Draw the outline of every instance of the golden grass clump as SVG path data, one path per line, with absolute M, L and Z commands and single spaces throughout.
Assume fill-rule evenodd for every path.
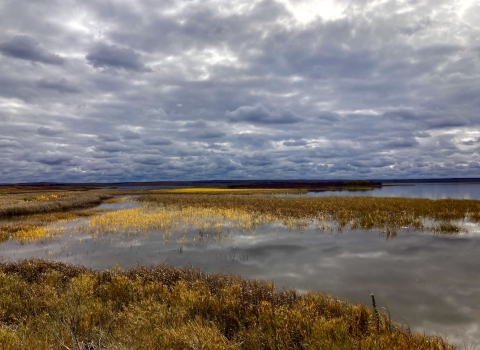
M 55 199 L 59 198 L 59 196 L 55 194 L 52 194 L 48 196 L 44 195 L 39 196 L 34 199 L 37 201 L 46 201 Z
M 6 350 L 25 348 L 32 349 L 333 349 L 454 349 L 444 339 L 413 332 L 393 322 L 384 314 L 376 315 L 372 309 L 360 304 L 356 305 L 321 293 L 311 292 L 301 294 L 294 290 L 277 290 L 271 282 L 243 279 L 237 276 L 221 274 L 208 274 L 193 268 L 178 268 L 161 265 L 150 267 L 138 267 L 123 271 L 118 267 L 105 271 L 95 271 L 82 267 L 42 260 L 30 260 L 16 263 L 0 263 L 0 348 Z
M 59 222 L 75 220 L 79 218 L 86 218 L 110 211 L 105 209 L 92 209 L 91 210 L 64 212 L 59 212 L 40 214 L 35 214 L 16 218 L 13 220 L 0 222 L 0 243 L 6 241 L 10 238 L 21 241 L 21 242 L 32 241 L 44 238 L 51 238 L 61 234 L 65 233 L 65 230 L 52 224 Z
M 40 223 L 24 222 L 19 222 L 15 223 L 11 223 L 5 224 L 0 225 L 0 242 L 4 242 L 11 238 L 17 240 L 21 242 L 29 242 L 37 240 L 43 238 L 51 238 L 57 235 L 62 234 L 65 232 L 63 229 L 50 225 Z
M 119 232 L 131 234 L 146 232 L 154 230 L 162 230 L 167 232 L 197 229 L 201 231 L 209 231 L 211 230 L 220 231 L 225 228 L 239 228 L 245 230 L 252 230 L 261 223 L 271 222 L 274 218 L 270 215 L 266 214 L 260 216 L 256 214 L 240 210 L 219 208 L 184 207 L 184 208 L 167 207 L 169 208 L 147 206 L 138 208 L 121 210 L 94 217 L 89 221 L 78 228 L 79 231 L 94 234 L 115 233 Z
M 43 238 L 51 238 L 58 235 L 65 233 L 64 229 L 53 227 L 48 227 L 34 226 L 29 228 L 23 229 L 17 231 L 13 234 L 13 238 L 17 240 L 22 242 L 29 241 L 34 241 Z
M 9 231 L 5 230 L 2 230 L 2 228 L 0 228 L 0 243 L 2 243 L 9 240 L 10 236 L 10 235 Z

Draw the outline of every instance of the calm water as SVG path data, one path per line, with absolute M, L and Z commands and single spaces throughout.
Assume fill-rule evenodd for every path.
M 365 196 L 388 197 L 428 198 L 433 199 L 451 198 L 460 199 L 480 199 L 480 184 L 473 183 L 453 184 L 419 184 L 404 186 L 385 186 L 373 190 L 365 191 L 340 191 L 310 192 L 302 196 L 312 197 L 320 196 Z
M 314 290 L 323 291 L 354 302 L 370 303 L 370 293 L 374 291 L 378 306 L 391 312 L 392 318 L 416 330 L 448 337 L 460 346 L 465 342 L 470 345 L 480 345 L 480 229 L 477 225 L 466 222 L 462 224 L 470 233 L 455 237 L 433 236 L 430 232 L 418 233 L 403 231 L 395 238 L 387 240 L 377 231 L 346 230 L 341 233 L 324 233 L 313 230 L 304 232 L 290 231 L 281 226 L 262 226 L 253 234 L 249 232 L 233 231 L 221 239 L 213 232 L 200 236 L 198 231 L 193 230 L 187 234 L 189 243 L 183 245 L 177 242 L 179 236 L 165 242 L 162 231 L 151 232 L 141 235 L 114 235 L 93 237 L 89 235 L 75 233 L 71 230 L 65 235 L 54 240 L 45 240 L 27 244 L 10 241 L 0 245 L 0 256 L 7 261 L 33 257 L 54 259 L 101 269 L 110 268 L 118 262 L 124 269 L 138 264 L 147 265 L 165 263 L 176 266 L 194 266 L 209 272 L 222 272 L 239 274 L 248 278 L 272 279 L 278 287 L 291 287 L 300 290 Z M 480 185 L 448 185 L 443 190 L 437 185 L 421 185 L 421 188 L 429 189 L 440 196 L 444 193 L 455 194 L 477 193 Z M 385 187 L 380 190 L 409 192 L 415 186 Z M 101 205 L 112 208 L 128 208 L 139 204 L 127 203 Z

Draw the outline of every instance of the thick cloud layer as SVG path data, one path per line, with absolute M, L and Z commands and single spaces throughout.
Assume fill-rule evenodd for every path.
M 266 178 L 409 178 L 476 177 L 480 168 L 480 6 L 474 1 L 422 0 L 342 0 L 317 2 L 304 0 L 218 1 L 153 1 L 149 0 L 97 1 L 55 0 L 33 1 L 5 1 L 0 7 L 0 182 L 41 181 L 127 181 Z
M 23 35 L 14 37 L 9 41 L 0 43 L 0 51 L 3 55 L 8 56 L 14 58 L 25 60 L 33 62 L 41 62 L 47 64 L 59 65 L 63 64 L 64 61 L 65 60 L 58 55 L 50 53 L 39 46 L 38 42 L 32 38 L 28 36 Z

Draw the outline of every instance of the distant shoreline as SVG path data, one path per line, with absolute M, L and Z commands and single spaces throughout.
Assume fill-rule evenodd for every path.
M 239 188 L 263 188 L 267 189 L 290 188 L 300 188 L 312 191 L 339 190 L 353 188 L 360 189 L 364 188 L 367 189 L 380 188 L 383 186 L 414 186 L 420 184 L 428 184 L 432 185 L 437 184 L 453 185 L 458 184 L 480 184 L 480 179 L 472 178 L 449 178 L 447 179 L 404 179 L 382 180 L 377 179 L 369 180 L 220 180 L 198 181 L 160 181 L 138 182 L 113 182 L 109 183 L 91 182 L 76 183 L 58 182 L 7 183 L 0 184 L 0 189 L 4 188 L 15 187 L 23 189 L 49 189 L 53 190 L 64 189 L 75 189 L 81 191 L 83 190 L 134 187 L 166 188 L 177 187 L 202 187 Z

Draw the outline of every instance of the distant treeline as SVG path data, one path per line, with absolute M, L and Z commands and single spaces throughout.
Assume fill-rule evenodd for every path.
M 228 186 L 228 188 L 265 188 L 269 189 L 276 188 L 298 188 L 315 190 L 316 189 L 344 188 L 359 187 L 381 187 L 383 183 L 374 181 L 366 180 L 356 180 L 334 181 L 287 181 L 275 180 L 273 181 L 250 181 L 246 183 L 233 184 Z
M 0 189 L 2 188 L 15 186 L 22 190 L 26 187 L 34 187 L 35 189 L 54 190 L 58 189 L 65 190 L 63 187 L 74 187 L 68 190 L 88 190 L 93 188 L 151 186 L 152 187 L 219 187 L 242 188 L 249 187 L 260 184 L 288 184 L 288 188 L 298 188 L 312 183 L 316 186 L 353 186 L 355 182 L 359 184 L 354 186 L 375 186 L 393 184 L 435 183 L 480 183 L 480 178 L 471 178 L 411 179 L 392 179 L 352 180 L 274 180 L 268 179 L 246 180 L 207 180 L 185 181 L 152 181 L 144 182 L 140 181 L 136 182 L 108 182 L 69 183 L 53 182 L 18 183 L 0 184 Z M 242 187 L 229 187 L 231 186 L 244 186 Z

